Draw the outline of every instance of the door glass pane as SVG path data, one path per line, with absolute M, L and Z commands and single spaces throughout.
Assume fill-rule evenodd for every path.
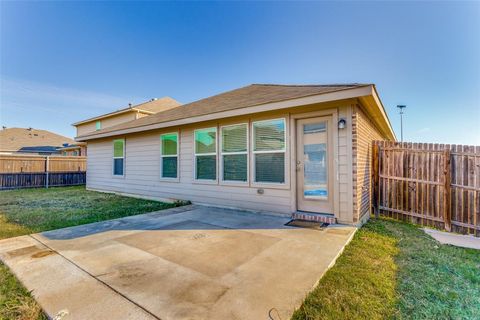
M 304 165 L 304 197 L 307 199 L 318 199 L 325 200 L 328 196 L 328 180 L 327 129 L 327 122 L 318 122 L 320 123 L 307 124 L 303 125 Z

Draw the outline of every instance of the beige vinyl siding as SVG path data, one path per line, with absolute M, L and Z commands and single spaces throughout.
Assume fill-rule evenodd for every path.
M 294 130 L 290 124 L 290 115 L 296 113 L 314 112 L 324 109 L 334 110 L 337 117 L 351 117 L 351 100 L 293 108 L 282 111 L 277 111 L 206 122 L 190 125 L 181 126 L 88 141 L 89 151 L 87 177 L 87 189 L 115 192 L 141 197 L 157 199 L 172 199 L 189 200 L 195 203 L 262 211 L 288 215 L 296 209 L 294 183 L 291 178 L 295 176 L 291 166 L 290 153 L 295 152 L 290 140 Z M 286 118 L 287 133 L 285 185 L 256 185 L 252 180 L 253 172 L 250 173 L 248 183 L 242 185 L 225 183 L 221 181 L 194 181 L 194 130 L 207 127 L 229 125 L 248 122 L 250 130 L 252 121 Z M 340 171 L 334 182 L 339 184 L 340 196 L 334 200 L 340 202 L 336 216 L 340 222 L 352 223 L 352 180 L 351 171 L 352 161 L 351 134 L 351 123 L 347 128 L 339 131 L 337 146 L 337 154 Z M 179 181 L 163 181 L 160 177 L 160 134 L 179 131 Z M 120 178 L 112 176 L 112 140 L 118 138 L 126 138 L 125 176 Z M 250 151 L 248 160 L 251 169 L 253 158 Z M 263 188 L 264 194 L 257 194 L 257 188 Z M 221 158 L 217 153 L 217 166 L 221 168 L 219 162 Z
M 353 134 L 353 183 L 354 193 L 353 197 L 354 215 L 354 222 L 363 222 L 369 215 L 371 206 L 372 192 L 371 183 L 372 141 L 385 139 L 373 123 L 362 110 L 360 106 L 354 106 L 352 118 L 353 128 L 352 132 Z
M 76 126 L 77 130 L 77 136 L 79 136 L 96 131 L 96 122 L 101 121 L 101 129 L 107 128 L 121 123 L 137 119 L 136 118 L 137 111 L 133 110 L 121 114 L 109 116 L 104 118 L 85 123 Z

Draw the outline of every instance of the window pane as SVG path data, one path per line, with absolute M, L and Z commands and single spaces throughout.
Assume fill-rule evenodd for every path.
M 124 149 L 124 140 L 122 139 L 118 139 L 120 140 L 114 140 L 114 157 L 123 157 Z
M 247 181 L 247 154 L 238 154 L 234 155 L 223 155 L 223 180 L 230 181 Z
M 122 158 L 118 159 L 114 159 L 114 175 L 123 175 L 123 167 L 124 159 Z
M 101 128 L 101 121 L 97 121 L 96 124 L 96 130 L 100 130 Z
M 165 178 L 177 178 L 177 157 L 166 157 L 162 158 L 162 177 Z
M 242 152 L 247 151 L 247 124 L 240 125 L 230 126 L 222 128 L 222 152 Z
M 216 157 L 215 155 L 211 155 L 209 156 L 197 156 L 196 159 L 196 179 L 216 180 Z
M 209 129 L 205 129 L 197 130 L 195 132 L 195 151 L 197 154 L 206 153 L 215 153 L 216 151 L 216 129 L 214 128 L 207 128 Z
M 177 153 L 177 147 L 178 135 L 176 134 L 164 134 L 166 135 L 161 135 L 162 151 L 162 155 L 176 155 Z
M 254 136 L 254 151 L 260 151 L 283 150 L 285 146 L 285 122 L 282 118 L 278 120 L 275 120 L 258 122 L 253 124 Z
M 269 153 L 267 154 L 255 154 L 255 182 L 280 183 L 285 183 L 285 153 Z

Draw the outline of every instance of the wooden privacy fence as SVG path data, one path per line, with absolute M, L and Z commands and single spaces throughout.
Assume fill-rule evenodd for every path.
M 426 226 L 431 226 L 451 231 L 476 235 L 480 237 L 480 146 L 475 146 L 417 143 L 404 143 L 384 141 L 373 141 L 372 164 L 373 208 L 376 215 L 381 214 L 397 219 L 408 221 Z
M 86 157 L 48 156 L 12 155 L 0 155 L 0 190 L 20 188 L 41 187 L 77 185 L 85 184 L 86 180 Z

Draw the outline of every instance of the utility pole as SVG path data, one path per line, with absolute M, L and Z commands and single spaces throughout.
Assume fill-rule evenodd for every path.
M 401 125 L 401 142 L 403 142 L 403 109 L 407 108 L 406 107 L 406 105 L 397 105 L 397 107 L 400 111 Z

